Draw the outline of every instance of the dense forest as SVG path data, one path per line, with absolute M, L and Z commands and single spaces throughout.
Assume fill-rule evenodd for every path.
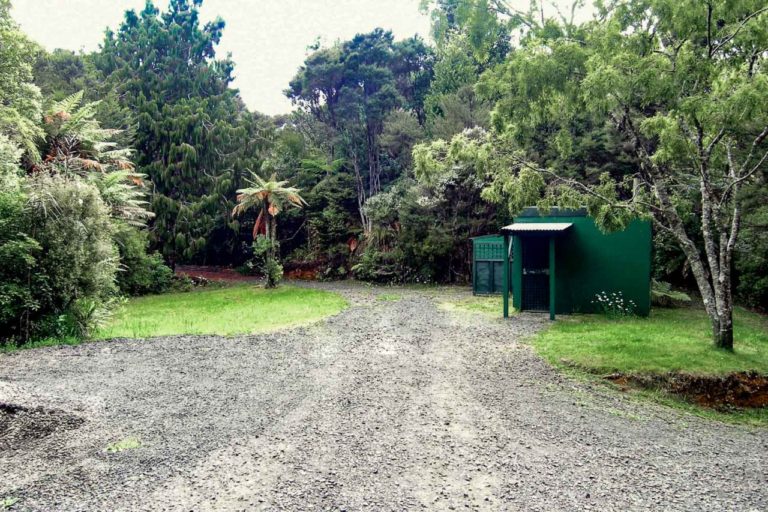
M 654 220 L 654 277 L 697 292 L 707 307 L 717 345 L 731 346 L 733 301 L 755 309 L 768 306 L 768 68 L 768 11 L 762 1 L 635 0 L 598 2 L 592 20 L 576 24 L 572 11 L 546 14 L 535 0 L 524 11 L 503 0 L 424 0 L 420 8 L 432 18 L 432 37 L 396 40 L 386 27 L 312 50 L 284 91 L 296 107 L 290 114 L 272 117 L 249 111 L 231 84 L 236 63 L 217 54 L 217 45 L 226 34 L 225 21 L 200 22 L 201 0 L 172 0 L 164 13 L 148 1 L 141 12 L 129 11 L 94 53 L 47 52 L 24 34 L 11 17 L 9 0 L 0 0 L 0 335 L 15 342 L 50 336 L 84 335 L 125 296 L 161 292 L 173 285 L 173 267 L 181 264 L 228 265 L 244 271 L 323 279 L 355 278 L 375 282 L 466 283 L 471 274 L 471 237 L 495 232 L 525 206 L 585 206 L 604 231 L 617 230 L 637 216 Z M 258 198 L 267 190 L 290 199 L 267 208 L 268 228 L 258 209 L 236 208 L 250 192 Z M 261 236 L 273 243 L 271 252 L 262 250 Z

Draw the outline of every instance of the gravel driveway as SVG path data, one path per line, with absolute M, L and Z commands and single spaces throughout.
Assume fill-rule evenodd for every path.
M 104 342 L 71 347 L 21 351 L 0 357 L 0 400 L 22 408 L 0 410 L 0 498 L 18 498 L 14 510 L 454 510 L 768 510 L 768 431 L 721 424 L 626 398 L 619 393 L 561 376 L 520 341 L 546 324 L 544 317 L 523 315 L 508 321 L 440 309 L 438 302 L 467 292 L 372 289 L 351 285 L 335 285 L 353 305 L 338 316 L 309 327 L 262 335 L 229 338 L 202 336 Z M 107 445 L 129 438 L 140 440 L 141 447 L 110 454 Z M 400 301 L 377 300 L 378 293 L 401 294 Z

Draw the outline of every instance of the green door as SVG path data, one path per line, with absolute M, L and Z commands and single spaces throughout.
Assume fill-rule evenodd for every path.
M 522 246 L 522 310 L 543 311 L 548 311 L 550 298 L 549 277 L 549 239 L 544 237 L 525 237 Z
M 504 264 L 501 260 L 492 262 L 493 268 L 493 288 L 492 293 L 503 293 L 504 269 Z
M 475 264 L 475 292 L 478 294 L 488 294 L 492 293 L 493 285 L 493 273 L 492 262 L 486 261 L 477 261 Z

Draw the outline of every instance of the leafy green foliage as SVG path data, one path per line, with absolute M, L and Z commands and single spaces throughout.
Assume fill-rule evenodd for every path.
M 679 286 L 694 285 L 694 266 L 662 211 L 652 170 L 668 184 L 671 205 L 692 245 L 705 254 L 703 190 L 716 195 L 721 206 L 712 216 L 716 246 L 728 228 L 732 201 L 744 200 L 732 263 L 736 297 L 753 306 L 768 304 L 765 167 L 757 151 L 750 158 L 756 170 L 731 187 L 729 169 L 749 158 L 751 138 L 765 125 L 768 84 L 765 71 L 766 13 L 758 0 L 713 4 L 710 27 L 705 4 L 691 0 L 622 1 L 598 4 L 599 20 L 578 25 L 565 14 L 533 1 L 526 8 L 507 0 L 424 0 L 421 7 L 432 16 L 434 48 L 417 37 L 396 41 L 390 32 L 377 29 L 311 52 L 285 92 L 300 109 L 271 119 L 248 112 L 231 84 L 235 64 L 215 52 L 224 32 L 224 21 L 200 22 L 200 0 L 172 0 L 163 13 L 150 1 L 141 11 L 128 11 L 119 29 L 107 32 L 102 49 L 94 53 L 46 52 L 29 41 L 10 18 L 8 0 L 0 2 L 0 206 L 7 216 L 0 221 L 0 262 L 24 272 L 0 271 L 0 322 L 14 323 L 14 337 L 36 322 L 41 332 L 70 329 L 75 317 L 96 318 L 95 300 L 108 304 L 110 293 L 95 299 L 78 289 L 67 307 L 40 302 L 50 286 L 40 260 L 49 235 L 39 227 L 55 213 L 32 209 L 34 184 L 23 171 L 66 177 L 50 187 L 68 189 L 70 182 L 96 189 L 107 212 L 119 258 L 116 286 L 122 294 L 159 293 L 167 288 L 172 272 L 160 261 L 255 265 L 274 284 L 286 269 L 310 269 L 321 278 L 355 277 L 379 282 L 464 281 L 470 276 L 470 236 L 491 233 L 525 206 L 585 206 L 605 231 L 619 229 L 636 216 L 653 216 L 660 228 L 654 235 L 654 276 Z M 250 171 L 275 174 L 274 183 L 289 181 L 308 203 L 303 209 L 283 208 L 276 221 L 249 182 Z M 712 186 L 702 188 L 694 162 L 705 162 Z M 254 212 L 232 217 L 238 192 L 250 191 L 239 209 Z M 699 140 L 713 147 L 707 160 L 697 155 Z M 267 255 L 260 232 L 273 242 Z
M 299 106 L 327 127 L 344 153 L 346 162 L 344 170 L 353 174 L 359 215 L 363 231 L 367 233 L 371 227 L 363 208 L 367 200 L 382 191 L 398 173 L 388 173 L 383 161 L 382 135 L 388 120 L 391 128 L 398 124 L 402 127 L 389 132 L 387 138 L 390 150 L 392 136 L 407 129 L 407 141 L 418 137 L 418 129 L 412 126 L 405 128 L 402 117 L 397 121 L 391 117 L 394 110 L 403 108 L 412 113 L 421 125 L 425 118 L 423 106 L 431 75 L 432 53 L 421 40 L 416 38 L 395 42 L 392 33 L 379 28 L 368 34 L 359 34 L 350 40 L 332 47 L 318 50 L 307 58 L 285 93 Z M 334 160 L 337 155 L 331 154 L 329 160 Z
M 31 281 L 41 250 L 40 244 L 25 233 L 27 218 L 24 209 L 24 197 L 16 191 L 8 191 L 0 189 L 0 331 L 8 333 L 2 337 L 10 337 L 20 334 L 32 315 L 41 306 L 32 286 L 33 281 L 37 285 L 37 276 Z
M 279 284 L 283 277 L 283 268 L 274 253 L 278 249 L 265 235 L 257 235 L 253 243 L 253 259 L 249 266 L 255 269 L 258 274 L 264 276 L 267 288 L 274 288 Z
M 228 335 L 247 334 L 268 331 L 283 327 L 305 325 L 337 313 L 347 306 L 346 301 L 339 295 L 325 291 L 285 286 L 270 290 L 250 285 L 238 285 L 221 288 L 208 288 L 185 293 L 174 293 L 130 299 L 120 313 L 98 334 L 98 338 L 130 337 L 137 338 L 183 334 L 211 334 Z
M 763 172 L 758 178 L 753 186 L 745 191 L 745 201 L 746 205 L 742 228 L 742 234 L 736 248 L 735 269 L 737 273 L 737 282 L 736 291 L 739 298 L 747 305 L 764 310 L 768 308 L 768 187 L 766 183 L 767 174 Z
M 11 344 L 58 337 L 86 338 L 105 320 L 116 303 L 115 277 L 119 262 L 113 239 L 119 225 L 129 224 L 141 227 L 150 216 L 140 187 L 142 175 L 134 172 L 130 151 L 118 142 L 120 131 L 102 128 L 96 116 L 100 102 L 84 102 L 84 91 L 71 89 L 86 81 L 83 58 L 62 52 L 50 56 L 27 40 L 9 16 L 9 2 L 2 0 L 0 6 L 0 156 L 0 341 Z M 43 102 L 38 88 L 31 83 L 34 62 L 35 69 L 56 92 L 53 99 Z M 69 69 L 66 85 L 41 68 L 43 61 L 58 69 Z
M 150 208 L 156 215 L 151 232 L 153 245 L 171 262 L 211 262 L 236 259 L 240 254 L 240 224 L 228 217 L 245 169 L 259 168 L 262 139 L 258 137 L 260 117 L 245 112 L 236 92 L 228 87 L 232 79 L 233 63 L 228 59 L 216 60 L 215 48 L 223 35 L 224 23 L 220 18 L 202 26 L 199 20 L 199 1 L 171 0 L 167 13 L 161 13 L 150 1 L 141 12 L 128 11 L 117 34 L 108 32 L 101 52 L 94 57 L 94 64 L 106 83 L 117 91 L 120 106 L 135 124 L 135 143 L 138 171 L 148 176 L 155 186 Z
M 505 206 L 512 214 L 533 203 L 542 208 L 584 206 L 603 231 L 623 229 L 635 217 L 649 217 L 680 246 L 712 320 L 715 345 L 732 347 L 732 265 L 742 217 L 750 215 L 742 206 L 741 188 L 759 181 L 768 153 L 765 144 L 768 133 L 768 112 L 762 99 L 768 92 L 763 50 L 768 34 L 764 28 L 768 10 L 759 2 L 744 0 L 724 6 L 688 1 L 656 0 L 600 4 L 600 22 L 575 25 L 566 19 L 533 21 L 532 17 L 514 11 L 508 1 L 454 0 L 437 3 L 436 11 L 444 40 L 453 41 L 452 57 L 466 56 L 461 45 L 478 50 L 488 15 L 526 26 L 517 48 L 508 54 L 502 63 L 485 71 L 476 87 L 480 97 L 494 103 L 492 114 L 493 137 L 466 143 L 461 135 L 414 150 L 417 173 L 438 175 L 455 165 L 466 165 L 463 156 L 490 182 L 483 198 Z M 686 220 L 692 213 L 700 219 L 699 224 Z
M 275 288 L 282 277 L 283 269 L 278 260 L 279 248 L 277 237 L 277 216 L 284 208 L 302 208 L 306 203 L 300 195 L 298 188 L 286 186 L 288 181 L 278 181 L 274 173 L 268 181 L 253 172 L 248 182 L 251 186 L 237 191 L 238 204 L 232 210 L 233 217 L 243 214 L 253 208 L 259 208 L 260 212 L 253 227 L 254 245 L 254 255 L 257 265 L 266 278 L 266 284 L 268 288 Z
M 11 254 L 20 266 L 15 273 L 17 277 L 3 276 L 3 288 L 16 289 L 16 311 L 3 329 L 5 338 L 25 340 L 50 336 L 87 336 L 92 328 L 102 317 L 116 291 L 114 279 L 118 264 L 118 257 L 112 241 L 113 225 L 108 210 L 96 188 L 81 181 L 58 176 L 39 175 L 25 182 L 26 196 L 23 219 L 19 219 L 20 209 L 15 216 L 10 216 L 12 229 L 29 235 L 16 235 Z M 3 244 L 4 250 L 10 246 Z
M 675 304 L 690 303 L 691 299 L 689 295 L 681 291 L 673 290 L 671 284 L 666 282 L 655 280 L 652 280 L 651 297 L 652 303 L 654 306 L 665 307 L 670 307 Z
M 0 132 L 0 190 L 7 191 L 17 190 L 19 186 L 22 171 L 19 165 L 23 150 L 5 135 Z
M 161 256 L 157 253 L 148 253 L 149 240 L 146 232 L 129 226 L 122 226 L 116 232 L 114 238 L 119 252 L 120 262 L 119 270 L 116 276 L 116 282 L 121 294 L 133 296 L 164 293 L 170 288 L 174 271 L 165 265 Z
M 90 60 L 87 56 L 63 49 L 56 49 L 49 53 L 41 49 L 37 54 L 33 66 L 34 83 L 40 88 L 44 97 L 54 101 L 59 101 L 80 91 L 89 90 L 95 86 L 92 73 Z
M 32 83 L 32 64 L 36 47 L 21 31 L 10 15 L 10 0 L 0 0 L 0 64 L 0 125 L 0 131 L 27 152 L 28 157 L 36 161 L 40 160 L 36 148 L 36 143 L 42 134 L 39 122 L 42 105 L 42 100 L 39 88 Z
M 136 449 L 141 447 L 141 442 L 137 438 L 129 437 L 122 440 L 112 443 L 107 446 L 106 451 L 110 453 L 117 453 L 128 450 Z
M 607 292 L 603 291 L 596 294 L 592 302 L 596 309 L 602 313 L 607 319 L 624 319 L 630 317 L 636 316 L 636 312 L 637 306 L 634 301 L 625 299 L 622 291 L 612 292 Z
M 597 315 L 578 315 L 560 320 L 549 329 L 536 336 L 532 341 L 535 348 L 546 358 L 557 365 L 566 362 L 601 373 L 619 372 L 630 373 L 664 373 L 675 371 L 703 375 L 724 375 L 729 373 L 752 370 L 762 374 L 768 373 L 768 338 L 765 319 L 753 313 L 737 309 L 735 317 L 737 346 L 735 353 L 711 349 L 708 343 L 710 326 L 706 313 L 699 308 L 654 309 L 649 318 L 631 318 L 616 322 Z

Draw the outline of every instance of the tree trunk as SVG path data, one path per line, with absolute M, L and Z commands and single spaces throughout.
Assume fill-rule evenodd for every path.
M 271 258 L 277 259 L 278 254 L 277 253 L 277 246 L 276 223 L 276 218 L 272 215 L 271 224 L 270 244 L 271 252 Z
M 273 272 L 273 266 L 276 261 L 276 220 L 274 216 L 269 213 L 269 207 L 267 202 L 265 200 L 265 233 L 268 243 L 268 250 L 265 258 L 264 267 L 264 271 L 266 275 L 266 288 L 274 288 L 277 286 L 277 282 Z
M 366 237 L 370 234 L 371 228 L 370 222 L 365 212 L 364 207 L 366 200 L 366 195 L 362 176 L 360 170 L 360 165 L 357 159 L 357 155 L 355 154 L 352 159 L 352 163 L 355 175 L 356 190 L 357 196 L 358 210 L 363 230 Z
M 717 258 L 717 249 L 714 243 L 714 230 L 712 197 L 704 184 L 701 184 L 702 202 L 702 234 L 705 241 L 705 253 L 704 258 L 689 235 L 670 195 L 664 173 L 651 159 L 628 114 L 624 127 L 632 141 L 643 170 L 646 172 L 660 206 L 659 217 L 659 224 L 666 227 L 677 240 L 685 256 L 697 285 L 712 326 L 713 341 L 716 347 L 733 351 L 733 309 L 731 289 L 731 257 L 738 231 L 738 208 L 736 212 L 729 242 L 725 245 L 719 244 L 720 259 Z
M 715 346 L 719 348 L 731 351 L 733 350 L 733 314 L 732 307 L 730 305 L 716 321 L 713 321 L 713 338 Z

